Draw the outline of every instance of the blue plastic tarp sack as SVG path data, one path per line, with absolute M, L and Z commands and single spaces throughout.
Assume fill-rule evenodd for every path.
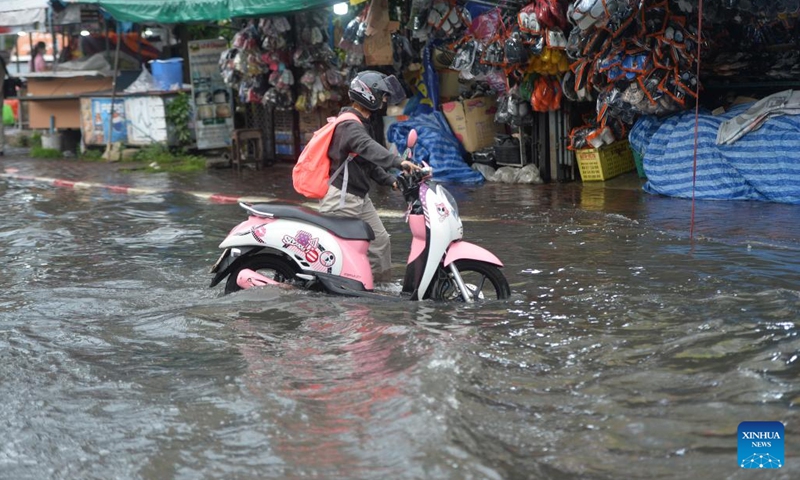
M 439 111 L 428 114 L 414 116 L 405 121 L 392 124 L 389 128 L 387 134 L 387 139 L 397 146 L 399 152 L 405 151 L 409 130 L 416 129 L 418 136 L 417 143 L 414 150 L 416 162 L 426 162 L 433 168 L 434 179 L 441 182 L 467 184 L 480 184 L 484 182 L 484 177 L 478 172 L 470 168 L 463 158 L 463 148 L 461 144 L 452 133 L 443 114 Z
M 772 118 L 759 129 L 749 133 L 731 145 L 716 145 L 717 133 L 722 123 L 746 111 L 752 104 L 734 106 L 724 114 L 715 116 L 707 113 L 700 114 L 697 159 L 696 184 L 693 190 L 693 172 L 695 140 L 695 112 L 687 112 L 662 119 L 643 117 L 636 123 L 629 136 L 631 147 L 643 155 L 643 167 L 648 180 L 643 188 L 646 192 L 682 198 L 692 198 L 693 192 L 697 199 L 730 200 L 752 200 L 800 204 L 800 134 L 800 116 L 785 116 Z

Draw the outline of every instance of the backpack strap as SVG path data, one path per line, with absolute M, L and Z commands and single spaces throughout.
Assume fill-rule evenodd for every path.
M 331 185 L 334 180 L 343 170 L 344 174 L 342 184 L 341 194 L 339 204 L 340 209 L 344 209 L 349 176 L 348 164 L 358 155 L 354 153 L 350 153 L 348 156 L 334 172 L 330 177 L 328 184 Z M 360 118 L 352 113 L 346 112 L 332 120 L 337 124 L 350 120 L 354 120 L 361 124 Z
M 349 177 L 348 163 L 354 159 L 356 155 L 351 153 L 334 172 L 329 179 L 328 184 L 331 185 L 335 178 L 344 170 L 344 175 L 342 183 L 341 195 L 339 205 L 339 209 L 344 208 L 347 189 Z

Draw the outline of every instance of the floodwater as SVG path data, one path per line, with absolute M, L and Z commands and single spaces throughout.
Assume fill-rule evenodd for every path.
M 743 421 L 779 421 L 785 423 L 785 467 L 766 478 L 800 479 L 799 435 L 800 365 L 800 209 L 792 206 L 734 202 L 698 202 L 694 238 L 689 237 L 691 202 L 650 196 L 633 189 L 572 185 L 528 186 L 500 185 L 452 189 L 465 218 L 465 239 L 488 247 L 502 259 L 513 293 L 510 301 L 481 305 L 361 301 L 275 288 L 247 291 L 228 296 L 207 287 L 220 240 L 244 215 L 237 205 L 212 204 L 181 193 L 128 196 L 97 190 L 74 190 L 0 178 L 0 257 L 2 261 L 0 312 L 0 479 L 662 479 L 753 479 L 753 474 L 737 465 L 737 425 Z M 411 238 L 400 217 L 384 219 L 392 236 L 397 277 Z M 147 181 L 175 186 L 188 181 L 231 187 L 238 184 L 229 171 L 200 178 L 156 176 Z M 266 194 L 291 198 L 286 177 L 261 183 Z M 373 200 L 389 212 L 403 207 L 397 194 L 380 190 Z

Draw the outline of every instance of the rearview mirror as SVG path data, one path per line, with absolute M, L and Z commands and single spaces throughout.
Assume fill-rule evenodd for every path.
M 417 133 L 415 129 L 411 129 L 408 135 L 407 144 L 408 149 L 409 148 L 413 148 L 415 145 L 417 141 L 418 137 Z

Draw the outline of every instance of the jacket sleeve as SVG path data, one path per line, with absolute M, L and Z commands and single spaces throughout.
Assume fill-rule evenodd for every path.
M 345 140 L 345 147 L 352 153 L 356 154 L 365 160 L 375 165 L 384 169 L 397 168 L 401 168 L 401 156 L 392 153 L 368 135 L 365 129 L 360 123 L 353 121 L 347 121 L 340 124 L 337 128 L 344 128 L 343 137 Z
M 371 170 L 369 173 L 370 178 L 379 184 L 387 186 L 391 186 L 397 181 L 396 177 L 388 172 L 384 169 L 374 165 L 373 164 Z

